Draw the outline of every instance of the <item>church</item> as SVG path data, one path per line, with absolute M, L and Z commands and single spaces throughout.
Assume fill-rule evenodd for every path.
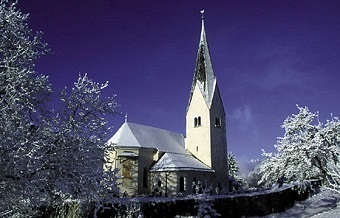
M 112 148 L 107 158 L 109 163 L 119 170 L 118 175 L 120 192 L 130 196 L 156 194 L 166 196 L 187 195 L 193 193 L 192 184 L 198 184 L 203 188 L 209 188 L 214 191 L 228 188 L 227 158 L 226 125 L 226 116 L 210 57 L 204 24 L 203 12 L 200 38 L 193 79 L 186 114 L 186 135 L 158 128 L 126 121 L 108 141 Z

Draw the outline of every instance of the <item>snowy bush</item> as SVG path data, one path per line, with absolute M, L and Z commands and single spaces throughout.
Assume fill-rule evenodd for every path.
M 143 213 L 141 209 L 141 203 L 137 201 L 133 201 L 126 203 L 127 207 L 127 211 L 128 217 L 137 218 L 141 218 L 143 217 Z
M 201 195 L 196 196 L 196 201 L 198 205 L 196 206 L 198 210 L 197 217 L 204 218 L 216 217 L 221 216 L 216 210 L 212 208 L 214 200 L 209 198 L 207 195 L 203 194 Z

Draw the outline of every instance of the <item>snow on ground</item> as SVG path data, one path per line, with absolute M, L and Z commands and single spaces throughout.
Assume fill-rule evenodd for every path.
M 303 218 L 307 217 L 318 218 L 336 218 L 340 217 L 340 195 L 333 191 L 326 189 L 321 189 L 321 191 L 304 201 L 296 202 L 294 206 L 286 210 L 285 212 L 277 214 L 272 214 L 264 217 L 267 218 L 285 218 L 290 217 Z

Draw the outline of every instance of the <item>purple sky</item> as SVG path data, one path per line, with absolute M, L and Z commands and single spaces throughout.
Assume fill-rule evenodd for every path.
M 60 90 L 65 86 L 70 87 L 80 73 L 88 73 L 89 77 L 99 82 L 110 81 L 106 94 L 117 94 L 121 112 L 127 112 L 129 121 L 161 128 L 185 134 L 185 113 L 189 97 L 201 29 L 200 10 L 205 9 L 205 26 L 215 74 L 217 78 L 227 115 L 227 130 L 228 150 L 234 152 L 237 158 L 242 161 L 261 157 L 261 148 L 273 152 L 277 137 L 284 135 L 280 126 L 286 117 L 298 111 L 295 105 L 308 106 L 311 111 L 320 111 L 322 122 L 332 114 L 340 116 L 340 2 L 336 0 L 332 1 L 303 1 L 299 0 L 287 1 L 241 1 L 155 0 L 151 1 L 107 0 L 20 0 L 19 5 L 20 10 L 30 14 L 30 27 L 45 32 L 44 38 L 52 50 L 52 54 L 41 58 L 36 65 L 37 72 L 49 75 L 55 90 Z M 111 124 L 118 128 L 124 121 L 123 116 L 112 119 Z

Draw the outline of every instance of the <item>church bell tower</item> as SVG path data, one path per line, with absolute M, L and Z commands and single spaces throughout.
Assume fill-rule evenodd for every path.
M 227 172 L 227 153 L 226 130 L 226 117 L 224 108 L 213 69 L 207 42 L 204 23 L 203 10 L 202 13 L 202 22 L 200 39 L 196 61 L 193 80 L 188 104 L 186 114 L 186 139 L 185 143 L 186 149 L 190 152 L 197 158 L 210 167 L 215 171 L 214 178 L 212 182 L 214 186 L 227 187 L 227 181 L 228 177 Z

